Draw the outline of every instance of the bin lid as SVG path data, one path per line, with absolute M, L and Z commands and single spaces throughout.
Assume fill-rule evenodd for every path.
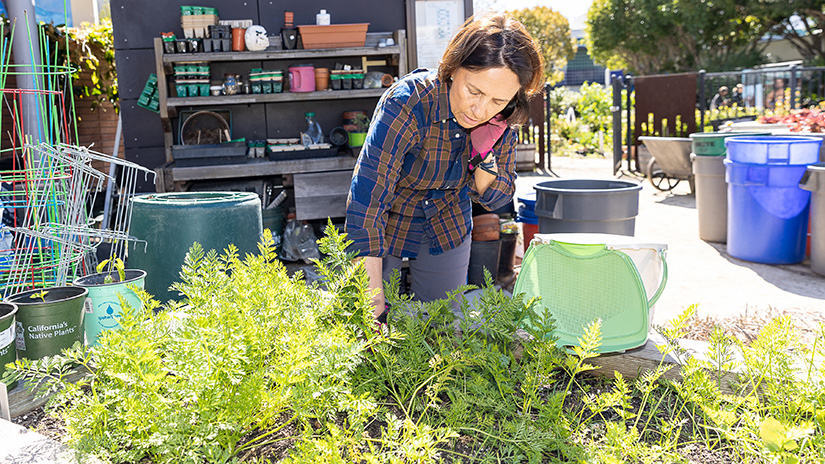
M 618 250 L 627 249 L 651 249 L 657 251 L 663 251 L 669 249 L 666 244 L 658 243 L 634 237 L 614 234 L 590 233 L 557 233 L 553 234 L 535 234 L 533 239 L 541 243 L 548 243 L 551 241 L 581 245 L 605 245 L 606 248 Z
M 518 197 L 518 201 L 531 208 L 535 206 L 536 202 L 536 193 L 537 192 L 533 191 Z

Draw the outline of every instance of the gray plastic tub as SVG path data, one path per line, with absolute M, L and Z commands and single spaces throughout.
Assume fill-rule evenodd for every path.
M 635 218 L 638 214 L 639 194 L 642 186 L 633 182 L 613 180 L 573 179 L 545 181 L 534 186 L 537 200 L 535 210 L 539 220 L 539 233 L 603 233 L 633 236 L 635 232 Z
M 725 181 L 725 156 L 703 156 L 691 154 L 693 172 L 695 179 L 695 192 L 698 221 L 699 236 L 703 241 L 725 243 L 727 239 L 727 185 Z
M 820 162 L 815 164 L 809 165 L 799 184 L 801 188 L 812 192 L 810 212 L 810 258 L 811 268 L 815 273 L 825 276 L 825 162 Z

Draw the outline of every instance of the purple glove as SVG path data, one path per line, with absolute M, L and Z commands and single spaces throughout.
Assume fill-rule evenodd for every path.
M 500 138 L 508 126 L 507 119 L 498 114 L 488 121 L 474 128 L 470 132 L 471 146 L 470 167 L 471 171 L 479 164 L 480 164 Z

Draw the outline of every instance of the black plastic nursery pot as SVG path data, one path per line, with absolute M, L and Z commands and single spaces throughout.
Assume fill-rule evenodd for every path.
M 64 286 L 45 289 L 30 290 L 12 295 L 6 299 L 18 306 L 17 319 L 17 354 L 19 358 L 38 359 L 43 357 L 56 355 L 76 342 L 83 343 L 84 304 L 88 293 L 88 288 Z
M 5 375 L 5 364 L 12 363 L 16 360 L 15 340 L 16 330 L 16 315 L 18 308 L 14 303 L 6 302 L 0 302 L 0 380 Z

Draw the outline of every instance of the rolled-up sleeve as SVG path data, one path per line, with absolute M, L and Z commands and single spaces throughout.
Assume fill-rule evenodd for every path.
M 411 108 L 388 94 L 378 104 L 365 142 L 355 167 L 347 203 L 346 224 L 347 238 L 353 242 L 348 249 L 360 256 L 369 256 L 382 257 L 386 253 L 384 241 L 388 212 L 393 202 L 404 156 L 419 140 L 418 125 Z
M 475 187 L 474 183 L 470 183 L 469 194 L 472 200 L 491 211 L 500 208 L 512 200 L 515 189 L 515 155 L 517 139 L 516 131 L 509 127 L 502 136 L 500 141 L 493 147 L 493 152 L 496 158 L 498 169 L 498 176 L 482 194 L 479 194 Z

